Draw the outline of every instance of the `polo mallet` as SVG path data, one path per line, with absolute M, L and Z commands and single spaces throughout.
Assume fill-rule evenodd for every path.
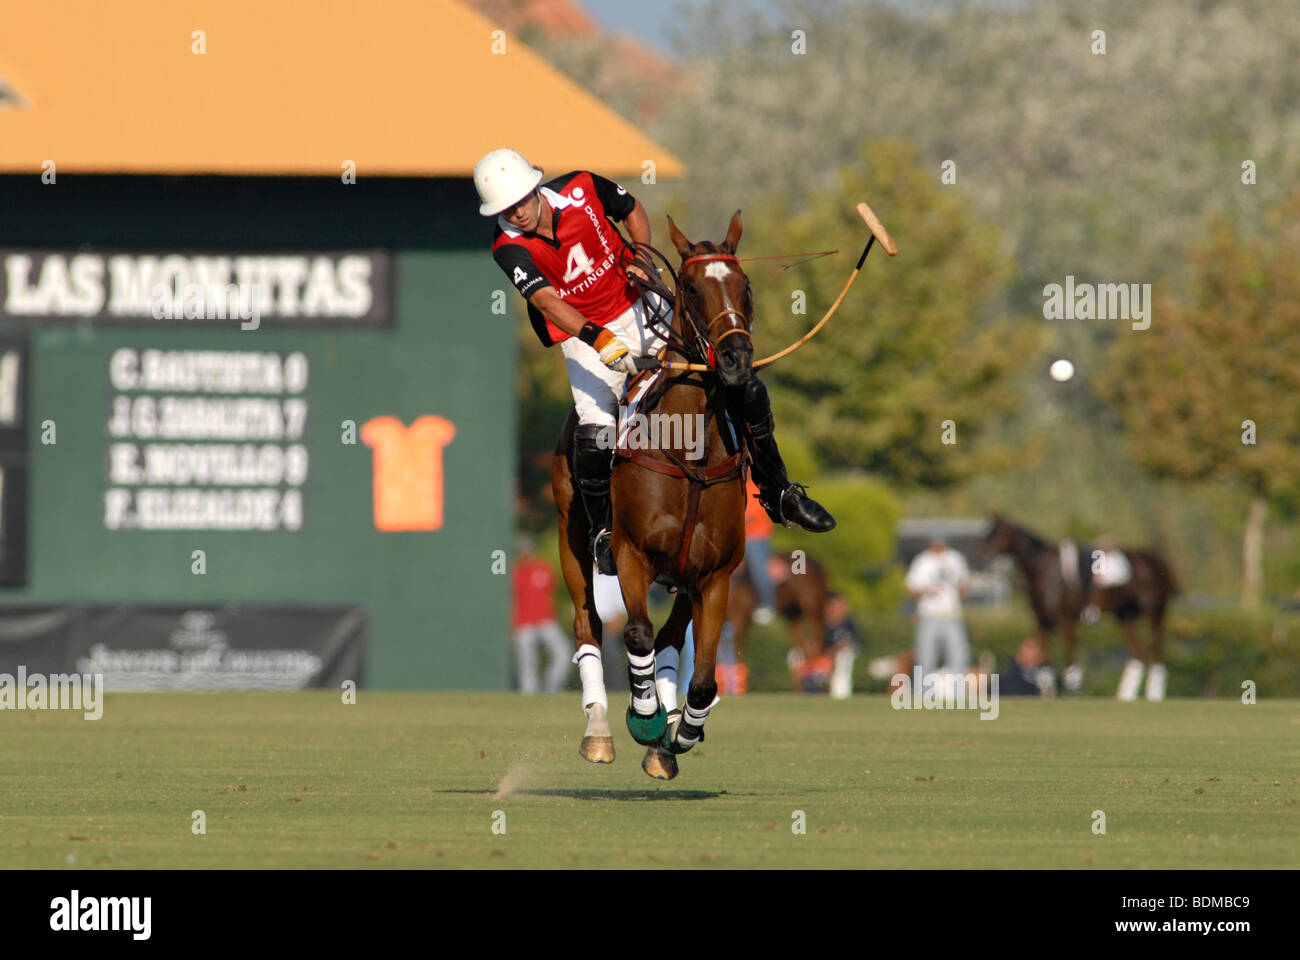
M 837 298 L 816 325 L 794 343 L 777 353 L 753 362 L 754 369 L 764 366 L 793 352 L 817 334 L 839 307 L 858 276 L 873 245 L 877 240 L 890 257 L 897 256 L 898 248 L 883 224 L 865 202 L 859 202 L 855 208 L 866 224 L 871 234 L 854 269 Z M 639 370 L 659 368 L 674 370 L 707 371 L 711 369 L 708 365 L 678 361 L 661 361 L 655 358 L 637 357 L 634 362 Z

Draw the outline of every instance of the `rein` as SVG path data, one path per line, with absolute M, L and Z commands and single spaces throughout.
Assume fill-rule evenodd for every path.
M 871 234 L 854 268 L 842 290 L 825 314 L 810 330 L 792 344 L 772 355 L 753 361 L 752 368 L 758 369 L 790 354 L 815 336 L 836 312 L 856 280 L 875 241 L 879 240 L 888 255 L 897 256 L 898 248 L 886 229 L 865 202 L 859 202 L 855 208 L 866 224 Z M 711 349 L 704 351 L 703 362 L 688 362 L 640 358 L 635 361 L 639 369 L 651 369 L 658 367 L 674 370 L 709 372 L 713 371 L 712 352 Z M 660 281 L 654 279 L 648 283 L 633 275 L 628 277 L 640 289 L 651 289 L 663 296 L 676 297 Z M 663 261 L 673 279 L 674 287 L 678 286 L 678 276 L 664 255 L 648 245 L 636 244 L 637 251 L 643 246 Z M 629 260 L 643 267 L 649 265 L 648 275 L 657 278 L 658 272 L 648 254 L 644 262 L 637 253 Z M 683 261 L 683 266 L 697 259 L 723 259 L 738 261 L 738 257 L 722 254 L 707 254 L 688 258 Z M 685 349 L 675 337 L 669 340 L 669 346 L 686 356 L 699 356 L 698 352 Z M 706 332 L 711 330 L 712 324 L 726 314 L 736 312 L 729 310 L 720 314 L 705 327 Z M 688 312 L 695 334 L 699 335 L 698 324 L 693 316 Z M 814 253 L 810 258 L 828 254 L 835 251 Z M 742 332 L 734 329 L 724 334 L 723 338 L 734 332 Z M 744 259 L 765 259 L 763 256 Z

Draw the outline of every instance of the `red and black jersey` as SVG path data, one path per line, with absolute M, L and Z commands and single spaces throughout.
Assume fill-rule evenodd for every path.
M 623 221 L 634 209 L 636 200 L 624 189 L 610 180 L 586 171 L 575 171 L 554 179 L 539 188 L 553 211 L 555 241 L 517 230 L 502 217 L 498 217 L 492 248 L 494 258 L 525 299 L 548 285 L 590 322 L 603 326 L 620 315 L 638 300 L 619 265 L 625 244 L 620 234 L 607 220 Z M 529 304 L 529 320 L 542 343 L 548 347 L 570 337 Z

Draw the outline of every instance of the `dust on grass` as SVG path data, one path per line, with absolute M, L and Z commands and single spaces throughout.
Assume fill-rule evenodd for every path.
M 495 802 L 506 800 L 514 793 L 533 781 L 535 771 L 530 763 L 525 760 L 520 760 L 513 763 L 503 778 L 492 798 Z

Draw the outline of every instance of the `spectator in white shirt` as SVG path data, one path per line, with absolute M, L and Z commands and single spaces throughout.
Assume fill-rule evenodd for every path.
M 917 599 L 916 661 L 921 670 L 921 680 L 939 669 L 941 647 L 943 652 L 942 662 L 949 672 L 963 674 L 969 663 L 969 644 L 962 618 L 962 603 L 966 596 L 969 583 L 969 570 L 961 554 L 951 549 L 943 538 L 935 537 L 927 549 L 915 557 L 910 566 L 905 582 L 909 594 Z

